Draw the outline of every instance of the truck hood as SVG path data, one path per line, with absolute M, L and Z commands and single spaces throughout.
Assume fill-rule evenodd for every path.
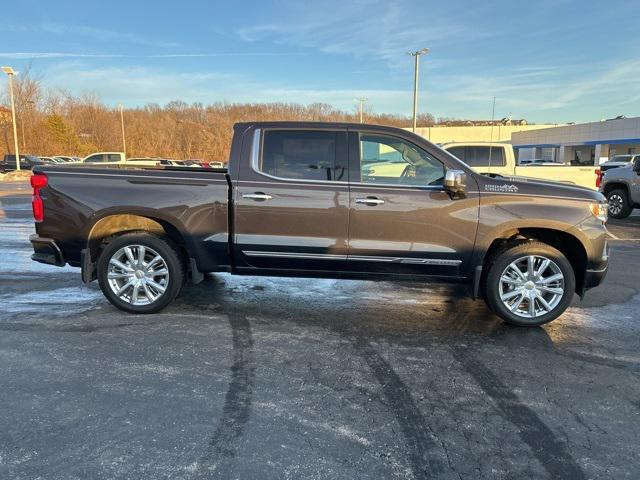
M 479 190 L 481 194 L 489 194 L 493 193 L 506 194 L 540 196 L 560 198 L 567 198 L 579 200 L 600 202 L 605 201 L 605 197 L 599 191 L 576 185 L 527 177 L 517 177 L 481 177 L 479 184 Z

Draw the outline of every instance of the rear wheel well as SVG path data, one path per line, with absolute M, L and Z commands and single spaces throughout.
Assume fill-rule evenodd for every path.
M 182 258 L 186 261 L 189 257 L 184 238 L 177 228 L 169 223 L 159 219 L 137 215 L 129 214 L 117 214 L 104 217 L 94 224 L 88 236 L 87 245 L 92 262 L 95 262 L 106 245 L 113 239 L 125 233 L 136 231 L 141 231 L 153 233 L 160 236 L 168 238 L 175 246 Z
M 515 243 L 530 241 L 538 241 L 552 246 L 561 252 L 569 261 L 574 271 L 576 282 L 576 293 L 582 292 L 584 281 L 584 277 L 587 265 L 587 254 L 585 249 L 581 242 L 574 236 L 565 232 L 558 230 L 539 228 L 523 228 L 521 229 L 515 229 L 506 233 L 492 242 L 484 258 L 483 265 L 483 274 L 481 285 L 484 285 L 487 267 L 495 256 L 502 250 L 509 247 Z

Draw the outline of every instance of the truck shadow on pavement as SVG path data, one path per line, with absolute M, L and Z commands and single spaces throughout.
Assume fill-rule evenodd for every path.
M 244 428 L 249 420 L 252 400 L 255 370 L 253 356 L 253 341 L 251 325 L 244 315 L 232 312 L 228 316 L 232 334 L 233 352 L 233 360 L 231 368 L 231 379 L 225 397 L 222 416 L 214 433 L 211 437 L 206 450 L 197 463 L 196 477 L 208 477 L 213 472 L 230 470 L 229 464 L 235 457 Z
M 225 282 L 218 277 L 209 277 L 202 285 L 185 290 L 185 303 L 196 308 L 219 305 L 218 313 L 227 313 L 233 333 L 234 360 L 231 369 L 231 379 L 221 418 L 205 453 L 198 463 L 200 473 L 215 470 L 221 472 L 234 469 L 230 463 L 236 452 L 250 415 L 255 371 L 253 363 L 253 342 L 248 318 L 259 317 L 275 324 L 292 323 L 301 327 L 319 327 L 337 335 L 349 342 L 353 351 L 364 363 L 379 386 L 385 404 L 397 423 L 404 439 L 407 461 L 415 478 L 420 479 L 457 474 L 455 462 L 448 449 L 455 447 L 441 439 L 430 419 L 425 416 L 416 402 L 409 387 L 374 345 L 378 342 L 425 347 L 446 345 L 455 361 L 471 376 L 495 406 L 496 413 L 513 426 L 521 439 L 551 477 L 581 479 L 586 476 L 569 451 L 567 444 L 484 363 L 481 353 L 485 342 L 508 343 L 512 340 L 531 348 L 551 350 L 556 348 L 544 328 L 524 329 L 505 325 L 489 312 L 482 302 L 474 302 L 466 297 L 462 289 L 450 286 L 436 289 L 436 296 L 444 301 L 422 305 L 396 303 L 380 299 L 372 304 L 366 297 L 351 296 L 348 303 L 326 295 L 315 295 L 315 290 L 324 288 L 319 282 L 304 280 L 304 293 L 290 279 L 284 289 L 277 281 L 262 279 L 254 285 L 226 287 Z M 428 294 L 423 285 L 400 287 Z M 346 290 L 364 291 L 358 287 L 346 284 Z

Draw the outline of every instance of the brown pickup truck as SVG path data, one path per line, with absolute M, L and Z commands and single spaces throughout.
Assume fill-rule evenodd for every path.
M 291 122 L 237 123 L 227 169 L 92 167 L 69 165 L 36 167 L 32 178 L 34 214 L 37 234 L 31 237 L 36 262 L 80 267 L 83 281 L 89 282 L 97 278 L 104 294 L 113 305 L 130 313 L 156 313 L 176 298 L 185 281 L 199 282 L 207 271 L 257 275 L 467 282 L 474 297 L 483 297 L 491 309 L 506 321 L 517 325 L 539 325 L 557 318 L 569 305 L 573 297 L 602 282 L 609 263 L 605 224 L 608 204 L 600 193 L 583 188 L 522 178 L 488 177 L 473 172 L 465 163 L 424 139 L 403 130 L 374 125 Z M 402 169 L 375 168 L 391 163 L 401 163 Z

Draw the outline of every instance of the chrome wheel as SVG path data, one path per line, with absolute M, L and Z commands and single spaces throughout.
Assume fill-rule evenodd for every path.
M 505 307 L 517 316 L 525 318 L 535 318 L 548 313 L 558 306 L 564 294 L 565 284 L 564 276 L 557 264 L 548 258 L 538 255 L 528 255 L 517 259 L 508 265 L 501 274 L 499 282 L 499 296 Z
M 128 245 L 116 251 L 109 261 L 107 275 L 108 284 L 114 294 L 123 301 L 132 305 L 147 305 L 154 302 L 166 291 L 169 281 L 169 272 L 165 259 L 152 248 L 142 245 Z
M 622 212 L 624 204 L 624 200 L 621 195 L 615 193 L 610 195 L 608 199 L 608 205 L 609 211 L 612 216 L 617 216 Z

